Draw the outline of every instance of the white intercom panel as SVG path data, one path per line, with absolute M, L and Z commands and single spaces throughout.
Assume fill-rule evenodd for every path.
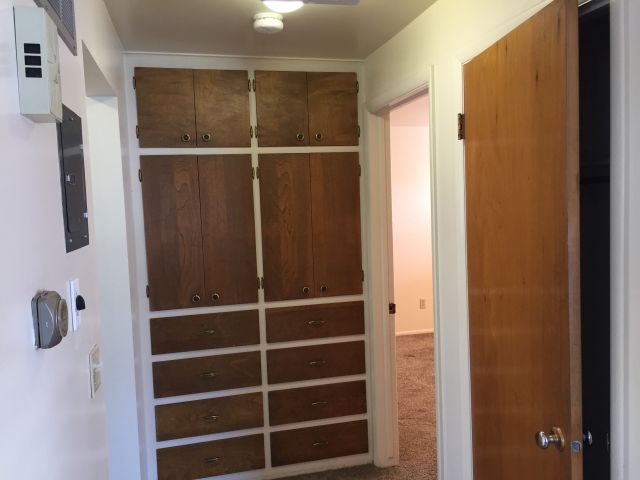
M 22 114 L 35 122 L 44 123 L 54 123 L 62 120 L 62 101 L 58 43 L 58 33 L 56 25 L 43 8 L 35 7 L 14 7 L 14 16 L 16 40 L 16 54 L 18 70 L 20 109 Z

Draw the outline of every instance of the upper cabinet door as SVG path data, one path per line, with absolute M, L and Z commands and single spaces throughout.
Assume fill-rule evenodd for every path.
M 141 156 L 142 183 L 148 278 L 150 290 L 150 311 L 202 306 L 204 288 L 203 261 L 197 157 L 185 156 Z
M 249 147 L 251 143 L 250 136 L 250 120 L 248 78 L 248 71 L 200 70 L 193 70 L 194 80 L 197 133 L 197 146 L 202 147 Z
M 206 293 L 202 303 L 206 305 L 226 305 L 258 302 L 257 271 L 253 191 L 251 155 L 221 155 L 219 156 L 200 156 L 198 160 L 199 166 L 200 194 L 204 257 L 204 265 Z
M 309 158 L 309 154 L 280 154 L 259 156 L 260 172 L 260 187 L 265 299 L 269 301 L 309 298 L 315 296 L 313 265 L 312 227 Z
M 357 146 L 359 142 L 358 125 L 358 108 L 357 101 L 358 93 L 356 73 L 307 73 L 308 85 L 308 102 L 310 145 L 315 146 Z
M 309 146 L 308 130 L 307 95 L 307 74 L 303 72 L 281 72 L 255 71 L 256 85 L 256 99 L 258 134 L 258 144 L 262 147 L 289 146 Z
M 332 296 L 362 294 L 361 234 L 360 213 L 360 167 L 357 153 L 324 153 L 311 155 L 310 161 L 311 175 L 311 190 L 313 214 L 313 246 L 316 296 Z
M 135 68 L 137 108 L 139 135 L 139 146 L 143 148 L 158 147 L 196 147 L 196 138 L 193 71 L 185 69 L 143 68 Z

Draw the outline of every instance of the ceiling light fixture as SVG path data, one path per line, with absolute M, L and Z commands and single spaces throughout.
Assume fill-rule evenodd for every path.
M 262 12 L 264 13 L 259 13 L 254 16 L 254 28 L 257 32 L 265 34 L 274 34 L 278 33 L 282 31 L 284 27 L 283 21 L 283 17 L 281 14 L 272 12 Z
M 271 10 L 275 12 L 282 13 L 289 13 L 295 11 L 299 9 L 304 5 L 303 1 L 283 0 L 263 0 L 263 3 Z

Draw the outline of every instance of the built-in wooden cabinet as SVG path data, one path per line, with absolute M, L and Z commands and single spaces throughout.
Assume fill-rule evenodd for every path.
M 359 141 L 358 110 L 357 106 L 358 86 L 356 73 L 319 73 L 256 71 L 256 104 L 258 127 L 258 145 L 262 147 L 293 146 L 357 146 Z
M 194 307 L 253 303 L 258 301 L 255 231 L 251 159 L 249 155 L 215 155 L 211 156 L 141 156 L 141 169 L 150 307 L 151 311 Z
M 357 294 L 362 293 L 362 281 L 359 172 L 360 168 L 357 153 L 314 153 L 310 154 L 272 154 L 259 156 L 263 258 L 265 299 L 272 301 Z
M 249 147 L 251 141 L 249 99 L 249 80 L 247 71 L 196 70 L 184 69 L 143 68 L 139 67 L 135 69 L 136 96 L 138 116 L 137 134 L 141 148 L 164 147 L 180 148 L 185 147 Z

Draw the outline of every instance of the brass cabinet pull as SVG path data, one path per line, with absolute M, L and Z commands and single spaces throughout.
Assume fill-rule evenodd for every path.
M 317 327 L 319 327 L 324 326 L 326 322 L 323 320 L 311 320 L 306 323 L 310 326 Z
M 202 420 L 209 421 L 217 421 L 219 417 L 216 415 L 207 415 L 202 417 Z
M 218 463 L 221 461 L 221 457 L 212 457 L 204 459 L 205 463 L 213 464 L 214 463 Z
M 329 445 L 329 442 L 327 441 L 320 441 L 312 443 L 312 446 L 317 448 L 321 447 L 325 447 Z
M 185 143 L 190 141 L 191 139 L 191 138 L 190 134 L 186 133 L 182 135 L 181 140 L 181 141 Z
M 302 293 L 305 295 L 308 295 L 310 292 L 310 288 L 306 286 L 305 285 L 302 289 Z
M 323 139 L 323 134 L 319 132 L 317 134 L 316 132 L 315 139 L 318 141 L 322 141 Z
M 317 402 L 313 402 L 312 401 L 311 406 L 317 407 L 315 406 L 323 406 L 328 404 L 328 401 L 315 401 Z
M 205 142 L 210 142 L 212 138 L 212 134 L 208 133 L 206 133 L 202 135 L 202 140 Z
M 200 295 L 196 294 L 192 296 L 192 303 L 199 303 L 201 299 Z
M 309 361 L 309 366 L 317 367 L 321 367 L 325 365 L 326 363 L 326 361 L 321 359 L 322 360 L 315 360 Z
M 208 335 L 214 335 L 216 333 L 214 329 L 208 329 L 203 331 L 203 334 Z
M 304 141 L 305 137 L 306 136 L 302 133 L 298 133 L 296 137 L 297 140 L 301 142 Z
M 200 377 L 205 378 L 214 378 L 218 375 L 217 374 L 216 372 L 205 372 L 200 374 Z
M 217 302 L 220 298 L 220 294 L 218 293 L 213 293 L 211 296 L 212 303 L 213 302 Z
M 320 286 L 320 291 L 324 293 L 327 292 L 328 288 L 326 284 L 325 286 L 324 284 Z

